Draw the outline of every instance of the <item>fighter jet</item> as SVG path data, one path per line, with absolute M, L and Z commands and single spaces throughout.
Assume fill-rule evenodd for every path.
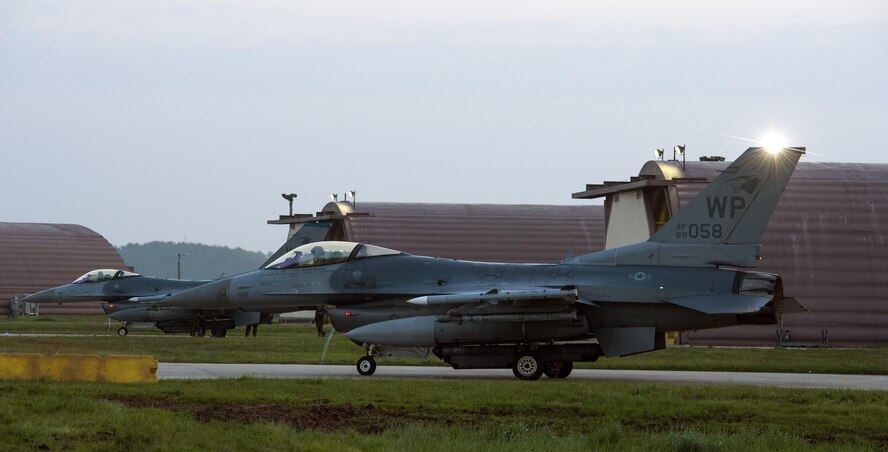
M 116 333 L 121 336 L 127 336 L 130 322 L 152 323 L 165 333 L 189 333 L 193 336 L 204 336 L 209 328 L 213 337 L 225 337 L 228 330 L 239 326 L 270 322 L 272 314 L 289 311 L 273 310 L 254 311 L 248 310 L 193 310 L 159 305 L 156 303 L 176 293 L 209 283 L 209 280 L 178 280 L 144 276 L 124 270 L 110 269 L 99 269 L 90 271 L 68 284 L 44 290 L 24 297 L 22 302 L 49 303 L 69 303 L 102 301 L 103 310 L 109 318 L 122 322 Z M 326 232 L 325 228 L 305 228 L 305 232 L 292 236 L 263 266 L 285 253 L 300 245 L 322 239 Z
M 69 303 L 103 301 L 103 309 L 109 318 L 123 322 L 117 331 L 120 336 L 128 335 L 128 322 L 154 322 L 157 327 L 166 333 L 181 332 L 188 332 L 195 336 L 203 336 L 208 327 L 214 336 L 224 336 L 227 330 L 234 327 L 236 322 L 228 315 L 216 315 L 196 317 L 194 312 L 186 309 L 155 306 L 155 303 L 175 293 L 208 283 L 208 280 L 178 280 L 148 277 L 124 270 L 108 269 L 99 269 L 90 271 L 68 284 L 49 289 L 26 296 L 21 301 L 40 303 Z
M 802 309 L 796 300 L 785 296 L 780 275 L 752 270 L 761 258 L 760 238 L 804 148 L 787 148 L 772 152 L 762 148 L 750 148 L 645 242 L 575 257 L 553 264 L 482 263 L 411 255 L 373 245 L 344 242 L 322 242 L 305 245 L 286 253 L 260 270 L 186 290 L 159 302 L 163 305 L 194 309 L 259 309 L 326 304 L 334 327 L 367 351 L 356 363 L 359 374 L 373 375 L 378 357 L 425 357 L 433 354 L 455 368 L 511 368 L 518 379 L 535 380 L 544 374 L 552 378 L 567 378 L 575 362 L 594 361 L 601 356 L 626 356 L 665 348 L 665 332 L 705 329 L 744 324 L 775 324 L 783 313 Z

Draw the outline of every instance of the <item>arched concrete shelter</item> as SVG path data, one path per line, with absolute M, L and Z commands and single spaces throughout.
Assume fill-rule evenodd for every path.
M 71 224 L 16 223 L 0 222 L 0 314 L 8 314 L 8 300 L 30 293 L 71 282 L 88 271 L 99 268 L 126 269 L 123 260 L 113 246 L 101 235 L 83 226 Z M 50 304 L 40 306 L 40 313 L 103 313 L 99 303 L 80 303 L 61 306 Z

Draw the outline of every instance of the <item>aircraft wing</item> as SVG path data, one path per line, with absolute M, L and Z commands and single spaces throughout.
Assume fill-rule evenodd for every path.
M 514 308 L 520 305 L 527 307 L 531 305 L 519 302 L 556 302 L 553 304 L 580 303 L 596 306 L 593 302 L 581 299 L 576 288 L 566 289 L 538 288 L 534 289 L 499 291 L 477 292 L 422 296 L 410 299 L 406 302 L 417 305 L 452 305 L 456 308 L 451 313 L 479 310 L 483 310 L 482 305 L 499 305 L 503 308 L 509 306 Z M 741 314 L 758 312 L 774 299 L 770 296 L 736 294 L 734 295 L 704 295 L 669 298 L 663 301 L 673 304 L 709 314 Z M 496 315 L 493 311 L 488 315 Z M 541 309 L 547 309 L 537 305 Z

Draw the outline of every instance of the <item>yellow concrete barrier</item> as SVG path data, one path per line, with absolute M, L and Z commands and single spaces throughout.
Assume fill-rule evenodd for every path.
M 47 371 L 43 378 L 53 381 L 97 381 L 97 373 L 101 358 L 96 355 L 53 355 L 46 357 L 48 364 Z
M 6 380 L 23 379 L 41 379 L 47 372 L 48 362 L 43 355 L 32 353 L 10 353 L 6 354 L 0 354 L 0 379 Z
M 40 354 L 10 353 L 0 355 L 0 380 L 37 380 L 66 381 L 90 381 L 124 383 L 153 383 L 157 381 L 156 375 L 158 363 L 152 356 L 132 356 L 124 355 L 103 357 L 96 355 L 55 355 L 47 356 Z
M 157 380 L 158 361 L 151 356 L 125 355 L 112 355 L 105 358 L 103 362 L 104 366 L 100 367 L 98 377 L 99 381 L 103 381 L 121 383 L 155 383 Z

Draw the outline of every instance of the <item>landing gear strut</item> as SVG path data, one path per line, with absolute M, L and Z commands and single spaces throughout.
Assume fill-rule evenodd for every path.
M 122 325 L 118 328 L 117 332 L 118 336 L 127 336 L 128 332 L 128 322 L 122 322 Z
M 206 326 L 202 320 L 196 320 L 193 324 L 190 333 L 191 337 L 204 337 L 206 333 Z

